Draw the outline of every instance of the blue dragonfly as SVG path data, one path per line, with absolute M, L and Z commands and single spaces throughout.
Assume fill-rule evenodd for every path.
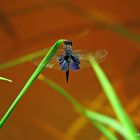
M 51 60 L 46 66 L 47 68 L 60 70 L 66 72 L 66 80 L 68 83 L 69 77 L 69 71 L 70 69 L 74 71 L 79 71 L 77 70 L 84 69 L 90 67 L 90 65 L 88 59 L 89 52 L 81 50 L 77 50 L 73 51 L 72 46 L 72 41 L 70 41 L 66 40 L 65 42 L 64 40 L 64 49 L 62 50 L 58 50 Z M 108 53 L 106 50 L 101 50 L 97 51 L 94 51 L 96 52 L 92 53 L 94 57 L 97 62 L 102 62 L 105 58 Z M 42 58 L 38 57 L 40 58 L 35 58 L 31 61 L 36 65 L 37 65 L 41 62 Z M 43 49 L 42 53 L 47 51 L 44 49 Z

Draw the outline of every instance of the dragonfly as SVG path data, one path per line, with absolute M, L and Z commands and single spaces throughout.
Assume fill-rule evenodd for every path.
M 90 67 L 90 64 L 88 59 L 89 53 L 88 51 L 80 50 L 73 50 L 72 45 L 73 45 L 72 41 L 67 40 L 65 41 L 64 42 L 64 49 L 62 50 L 58 50 L 51 60 L 50 61 L 46 66 L 47 68 L 60 70 L 65 72 L 66 74 L 66 79 L 67 83 L 69 79 L 69 70 L 76 71 Z M 105 59 L 107 54 L 108 54 L 107 50 L 103 49 L 103 50 L 96 51 L 93 53 L 92 53 L 96 61 L 97 62 L 101 62 Z M 35 57 L 32 61 L 35 65 L 39 65 L 40 61 L 41 63 L 42 58 L 38 57 L 36 59 Z M 43 49 L 42 53 L 47 51 L 46 50 L 46 49 Z

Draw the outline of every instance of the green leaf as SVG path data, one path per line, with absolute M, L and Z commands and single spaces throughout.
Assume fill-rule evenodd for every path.
M 130 140 L 137 140 L 139 139 L 135 136 L 136 132 L 137 132 L 135 127 L 128 116 L 123 107 L 118 97 L 117 98 L 117 94 L 115 90 L 111 84 L 109 80 L 106 75 L 102 69 L 95 60 L 93 56 L 91 55 L 89 55 L 89 60 L 91 64 L 92 68 L 94 71 L 104 91 L 104 92 L 106 95 L 117 116 L 120 121 L 125 128 L 127 129 L 129 137 Z
M 91 123 L 104 134 L 104 137 L 105 135 L 107 139 L 108 138 L 110 140 L 118 140 L 118 139 L 110 130 L 100 123 L 98 123 L 95 121 Z
M 25 94 L 29 87 L 31 87 L 31 86 L 38 76 L 42 71 L 44 68 L 49 62 L 53 56 L 56 52 L 59 47 L 64 41 L 65 40 L 61 39 L 59 40 L 53 45 L 44 58 L 36 69 L 33 73 L 29 79 L 26 83 L 22 90 L 21 91 L 12 104 L 6 113 L 3 117 L 0 122 L 0 127 L 4 126 L 3 125 L 6 121 L 13 110 L 19 101 L 23 96 Z
M 8 81 L 9 82 L 14 82 L 12 80 L 2 77 L 0 77 L 0 80 Z
M 47 53 L 49 49 L 46 49 L 44 52 L 38 51 L 24 56 L 14 59 L 4 63 L 0 64 L 0 70 L 3 70 L 17 65 L 27 62 L 32 61 L 32 59 L 38 57 L 43 56 Z
M 93 111 L 91 111 L 88 109 L 87 109 L 84 107 L 77 101 L 65 90 L 54 82 L 47 78 L 41 74 L 42 75 L 39 75 L 38 79 L 39 79 L 44 82 L 48 84 L 49 86 L 55 90 L 61 95 L 65 97 L 65 99 L 69 101 L 75 108 L 79 113 L 83 115 L 89 120 L 101 131 L 103 131 L 101 132 L 106 134 L 103 134 L 109 137 L 111 134 L 111 137 L 113 137 L 111 133 L 105 126 L 104 125 L 111 126 L 110 127 L 115 129 L 118 132 L 124 137 L 127 139 L 129 138 L 129 136 L 125 128 L 118 122 L 110 117 L 106 116 L 107 115 L 102 115 Z M 103 125 L 101 124 L 105 124 Z

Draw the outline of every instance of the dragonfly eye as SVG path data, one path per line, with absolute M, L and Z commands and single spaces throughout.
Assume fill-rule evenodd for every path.
M 64 45 L 67 46 L 69 45 L 72 46 L 72 41 L 68 40 L 66 40 L 65 42 L 64 40 Z

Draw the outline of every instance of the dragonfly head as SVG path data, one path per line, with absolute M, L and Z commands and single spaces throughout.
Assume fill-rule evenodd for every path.
M 72 41 L 68 40 L 65 40 L 64 42 L 64 46 L 68 46 L 68 45 L 72 46 Z
M 64 43 L 64 49 L 66 54 L 68 55 L 72 53 L 72 41 L 66 40 Z

